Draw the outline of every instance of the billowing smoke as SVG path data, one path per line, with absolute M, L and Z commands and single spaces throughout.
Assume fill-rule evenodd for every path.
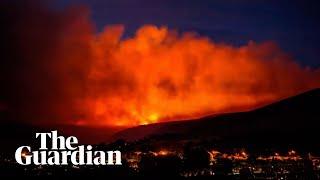
M 61 12 L 46 9 L 39 6 L 29 6 L 27 2 L 23 8 L 18 9 L 11 5 L 3 6 L 6 27 L 2 31 L 6 48 L 1 60 L 1 70 L 0 111 L 6 113 L 10 118 L 38 123 L 56 123 L 102 125 L 120 125 L 127 126 L 179 119 L 187 119 L 214 113 L 246 110 L 320 86 L 320 70 L 300 66 L 289 55 L 284 52 L 273 42 L 267 42 L 259 44 L 252 42 L 240 47 L 217 43 L 210 39 L 190 32 L 180 34 L 165 27 L 158 27 L 151 25 L 141 26 L 131 38 L 123 39 L 124 26 L 120 25 L 106 26 L 102 33 L 96 33 L 93 23 L 89 20 L 88 11 L 84 8 L 71 8 Z
M 93 30 L 88 18 L 88 11 L 84 8 L 73 7 L 61 12 L 54 11 L 47 8 L 38 1 L 8 1 L 1 4 L 1 18 L 2 26 L 1 31 L 2 47 L 4 47 L 1 58 L 0 71 L 0 80 L 1 84 L 0 95 L 0 105 L 5 112 L 6 118 L 10 119 L 46 123 L 46 122 L 53 123 L 69 122 L 76 118 L 80 114 L 75 105 L 75 102 L 84 98 L 86 87 L 86 83 L 89 69 L 91 52 L 90 47 L 90 42 L 93 38 Z

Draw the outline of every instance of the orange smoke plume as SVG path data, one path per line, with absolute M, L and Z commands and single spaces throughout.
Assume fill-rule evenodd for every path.
M 121 38 L 125 27 L 120 25 L 108 26 L 99 34 L 94 33 L 92 25 L 86 13 L 76 8 L 61 13 L 53 12 L 32 6 L 31 10 L 26 8 L 25 13 L 20 10 L 13 25 L 9 24 L 7 49 L 1 67 L 7 67 L 1 70 L 1 83 L 5 85 L 0 91 L 2 95 L 0 99 L 1 109 L 10 113 L 17 119 L 23 119 L 37 123 L 59 123 L 93 125 L 131 126 L 180 119 L 187 119 L 217 113 L 246 110 L 320 86 L 320 70 L 303 67 L 298 64 L 287 54 L 282 51 L 275 43 L 267 42 L 259 44 L 252 42 L 240 47 L 217 43 L 206 37 L 202 37 L 190 32 L 180 34 L 165 27 L 158 27 L 151 25 L 146 25 L 139 28 L 134 36 L 126 39 Z
M 120 38 L 124 28 L 120 26 L 109 26 L 91 41 L 92 63 L 87 83 L 88 95 L 82 104 L 88 111 L 90 121 L 85 123 L 96 123 L 118 125 L 133 125 L 153 123 L 166 120 L 173 120 L 177 118 L 187 119 L 213 113 L 243 110 L 274 101 L 315 87 L 319 87 L 320 83 L 319 73 L 299 66 L 288 55 L 284 53 L 273 43 L 269 42 L 258 44 L 251 42 L 246 46 L 238 47 L 222 44 L 218 44 L 205 37 L 200 37 L 192 33 L 185 33 L 181 35 L 164 27 L 159 27 L 148 25 L 139 28 L 133 38 L 123 40 Z

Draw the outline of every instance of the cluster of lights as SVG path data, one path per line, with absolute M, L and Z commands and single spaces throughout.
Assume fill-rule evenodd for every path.
M 288 152 L 288 156 L 281 156 L 279 153 L 275 152 L 273 156 L 265 157 L 259 157 L 256 159 L 261 160 L 281 160 L 279 161 L 288 160 L 300 160 L 302 159 L 297 153 L 295 150 L 291 150 Z

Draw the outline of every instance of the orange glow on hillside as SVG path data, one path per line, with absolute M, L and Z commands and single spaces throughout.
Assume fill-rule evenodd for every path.
M 41 9 L 31 14 L 25 13 L 24 21 L 14 22 L 14 35 L 12 48 L 17 56 L 6 60 L 10 65 L 4 65 L 8 71 L 1 72 L 5 83 L 2 90 L 4 98 L 0 100 L 0 110 L 9 113 L 13 119 L 19 119 L 38 124 L 69 124 L 83 126 L 121 126 L 125 127 L 177 120 L 186 120 L 212 114 L 247 110 L 315 88 L 320 87 L 320 70 L 304 67 L 296 63 L 294 59 L 284 52 L 274 42 L 264 42 L 260 43 L 250 42 L 241 46 L 234 46 L 222 43 L 218 43 L 207 37 L 198 35 L 194 32 L 179 33 L 175 30 L 151 25 L 143 25 L 131 36 L 123 37 L 125 29 L 122 25 L 106 26 L 99 34 L 95 31 L 94 23 L 90 20 L 88 12 L 84 9 L 71 9 L 60 12 L 53 12 Z
M 91 53 L 91 64 L 88 77 L 86 81 L 87 93 L 86 97 L 80 101 L 82 110 L 86 113 L 87 124 L 99 124 L 123 126 L 141 125 L 176 119 L 187 119 L 220 112 L 245 110 L 319 86 L 320 79 L 319 72 L 301 67 L 293 61 L 273 43 L 267 43 L 257 44 L 251 41 L 247 46 L 235 47 L 223 44 L 218 44 L 205 37 L 200 37 L 192 33 L 185 33 L 181 35 L 164 27 L 157 27 L 148 25 L 140 28 L 132 38 L 124 39 L 120 38 L 124 30 L 123 26 L 110 26 L 90 41 Z

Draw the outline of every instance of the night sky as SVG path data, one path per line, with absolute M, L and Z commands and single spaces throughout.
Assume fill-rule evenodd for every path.
M 201 35 L 208 36 L 214 41 L 227 43 L 237 46 L 246 44 L 251 40 L 258 42 L 271 40 L 277 42 L 280 47 L 294 56 L 297 61 L 303 65 L 314 67 L 320 67 L 320 62 L 318 58 L 320 47 L 319 41 L 320 41 L 319 1 L 296 1 L 290 0 L 276 1 L 255 0 L 257 1 L 241 0 L 203 0 L 199 1 L 195 0 L 186 0 L 182 1 L 176 0 L 139 0 L 71 0 L 69 1 L 60 0 L 52 2 L 52 7 L 57 8 L 63 8 L 73 4 L 78 6 L 80 4 L 89 8 L 93 20 L 96 24 L 98 32 L 106 25 L 113 24 L 124 24 L 126 28 L 126 32 L 125 36 L 130 36 L 140 26 L 146 24 L 154 24 L 160 26 L 164 25 L 182 31 L 194 31 Z

